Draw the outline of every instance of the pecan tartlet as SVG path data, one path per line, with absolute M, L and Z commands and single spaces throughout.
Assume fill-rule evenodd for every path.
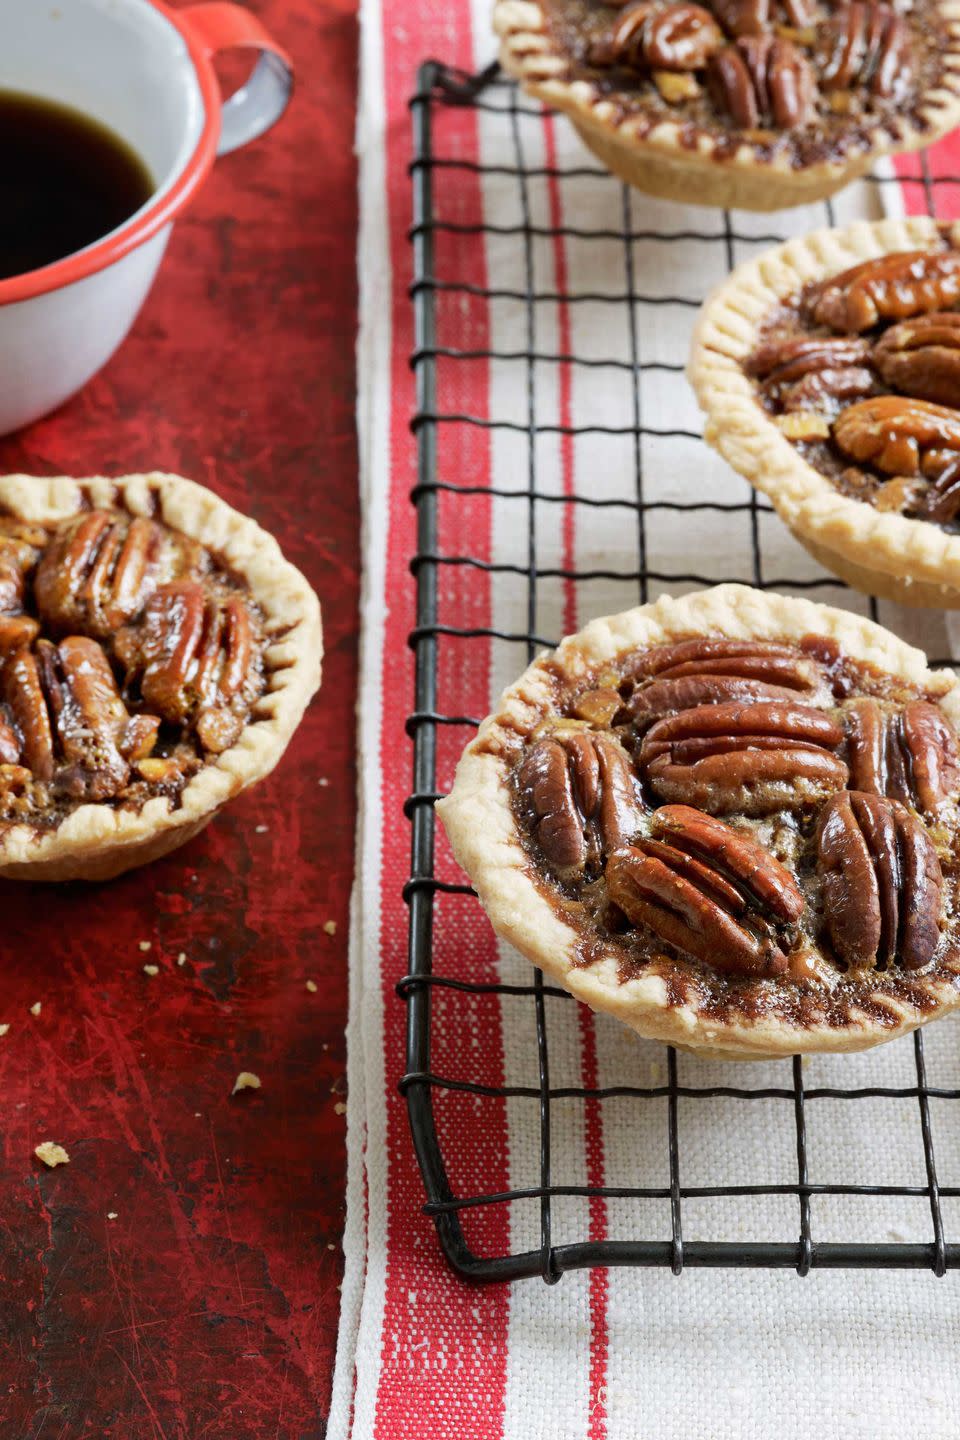
M 769 252 L 736 271 L 705 304 L 693 340 L 689 376 L 707 416 L 705 436 L 742 475 L 768 495 L 796 537 L 826 567 L 860 590 L 913 605 L 960 608 L 960 228 L 919 218 L 820 231 Z
M 232 796 L 268 773 L 280 757 L 318 684 L 322 646 L 318 601 L 303 576 L 284 560 L 274 539 L 202 487 L 179 477 L 155 474 L 114 480 L 0 478 L 0 876 L 33 880 L 106 879 L 172 850 L 196 834 Z
M 863 1049 L 906 1032 L 960 1005 L 960 742 L 960 679 L 928 670 L 923 655 L 874 623 L 836 609 L 728 585 L 601 619 L 537 660 L 504 695 L 460 760 L 452 793 L 437 806 L 457 858 L 469 875 L 497 932 L 578 998 L 652 1038 L 725 1058 L 761 1058 L 807 1051 Z
M 814 0 L 706 0 L 704 5 L 655 0 L 496 0 L 494 25 L 501 38 L 501 61 L 529 92 L 570 115 L 583 141 L 617 175 L 647 192 L 687 202 L 769 211 L 823 198 L 866 171 L 878 154 L 919 148 L 949 131 L 960 121 L 960 7 L 955 0 L 907 0 L 906 4 L 838 3 Z

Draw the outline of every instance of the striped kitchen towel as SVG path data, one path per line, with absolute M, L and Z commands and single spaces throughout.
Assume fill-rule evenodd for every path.
M 363 96 L 359 124 L 362 199 L 359 423 L 364 513 L 363 661 L 359 709 L 361 813 L 351 952 L 347 1268 L 329 1440 L 595 1440 L 922 1436 L 955 1439 L 960 1408 L 960 1304 L 955 1277 L 919 1272 L 843 1272 L 622 1270 L 567 1273 L 559 1284 L 469 1285 L 447 1268 L 428 1217 L 398 1081 L 404 1067 L 406 1012 L 393 990 L 407 968 L 407 912 L 400 892 L 409 873 L 410 831 L 401 811 L 412 780 L 404 719 L 413 706 L 411 557 L 416 550 L 413 340 L 409 100 L 425 55 L 474 72 L 491 58 L 488 0 L 363 2 Z M 763 580 L 812 586 L 816 598 L 861 609 L 867 601 L 831 585 L 769 512 L 739 510 L 748 490 L 699 440 L 700 420 L 682 373 L 694 306 L 734 263 L 770 241 L 826 222 L 825 206 L 770 217 L 686 209 L 628 193 L 596 170 L 563 120 L 522 113 L 508 86 L 494 86 L 481 107 L 436 107 L 435 152 L 458 163 L 436 169 L 437 267 L 458 285 L 437 295 L 438 344 L 476 353 L 475 360 L 442 367 L 438 409 L 504 421 L 502 425 L 439 427 L 438 476 L 460 488 L 439 500 L 439 548 L 481 563 L 441 567 L 439 621 L 458 628 L 555 639 L 594 616 L 636 604 L 637 533 L 617 497 L 634 496 L 639 472 L 646 502 L 708 493 L 722 508 L 686 516 L 651 511 L 645 530 L 646 568 L 678 592 L 686 574 L 753 580 L 758 541 Z M 553 1179 L 570 1187 L 664 1184 L 666 1102 L 581 1102 L 555 1101 L 551 1118 Z M 880 1098 L 808 1105 L 810 1179 L 922 1187 L 925 1179 L 917 1100 Z M 783 1101 L 718 1099 L 679 1109 L 685 1185 L 796 1180 L 794 1113 Z M 436 1095 L 437 1121 L 458 1194 L 494 1193 L 538 1183 L 539 1114 L 531 1100 L 453 1093 Z M 445 1075 L 522 1089 L 537 1085 L 532 1005 L 485 994 L 436 999 L 433 1068 Z M 662 1083 L 666 1053 L 567 1001 L 549 1010 L 551 1083 L 560 1088 Z M 439 709 L 480 717 L 527 661 L 524 646 L 494 637 L 438 644 Z M 436 969 L 470 981 L 529 981 L 529 967 L 497 943 L 475 902 L 451 893 L 437 906 Z M 814 1239 L 930 1242 L 930 1200 L 923 1196 L 814 1199 Z M 684 1233 L 697 1239 L 797 1239 L 797 1197 L 685 1200 Z M 554 1241 L 670 1237 L 669 1204 L 569 1196 L 554 1205 Z M 816 1058 L 804 1069 L 808 1086 L 900 1086 L 916 1083 L 910 1040 L 862 1056 Z M 478 1255 L 538 1248 L 540 1207 L 533 1201 L 464 1212 L 464 1232 Z M 870 212 L 882 192 L 889 207 L 926 211 L 925 174 L 915 159 L 896 162 L 901 183 L 853 187 L 831 207 L 837 222 Z M 731 1068 L 680 1057 L 681 1081 L 790 1088 L 789 1063 Z M 880 619 L 937 656 L 953 654 L 949 622 L 880 605 Z M 960 1135 L 948 1101 L 930 1103 L 941 1184 L 960 1186 Z M 925 1046 L 931 1084 L 958 1086 L 957 1027 L 948 1022 L 930 1029 Z M 531 512 L 517 510 L 530 471 L 529 406 L 536 404 L 536 558 L 542 573 L 532 616 L 527 581 Z M 438 783 L 445 788 L 469 730 L 452 726 L 438 731 Z M 489 357 L 532 350 L 616 364 L 543 363 L 528 388 L 524 363 Z M 638 405 L 645 425 L 642 453 L 621 433 Z M 601 299 L 629 283 L 641 300 L 629 311 Z M 439 835 L 438 875 L 462 881 Z M 948 1239 L 959 1233 L 960 1205 L 943 1199 Z M 930 161 L 937 174 L 960 164 L 945 144 Z M 937 206 L 945 216 L 958 189 L 943 186 Z M 524 303 L 531 276 L 544 302 Z M 623 244 L 624 226 L 649 238 Z M 601 297 L 564 304 L 568 293 Z

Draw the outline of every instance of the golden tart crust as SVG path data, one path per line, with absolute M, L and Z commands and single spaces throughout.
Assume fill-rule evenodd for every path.
M 113 479 L 41 478 L 14 476 L 0 478 L 0 516 L 51 528 L 87 511 L 116 511 L 122 517 L 149 517 L 208 550 L 214 561 L 244 586 L 262 621 L 263 687 L 251 705 L 242 731 L 217 753 L 204 745 L 203 765 L 188 779 L 174 802 L 160 793 L 138 806 L 80 802 L 54 826 L 7 822 L 0 826 L 0 876 L 34 881 L 105 880 L 167 853 L 196 835 L 234 795 L 268 774 L 279 760 L 319 684 L 322 641 L 319 602 L 304 577 L 284 559 L 276 541 L 249 518 L 244 517 L 204 487 L 178 476 L 157 473 Z M 86 645 L 96 660 L 94 640 L 67 641 L 60 645 Z
M 550 0 L 495 0 L 494 27 L 500 38 L 500 63 L 532 95 L 569 115 L 582 140 L 616 176 L 646 192 L 686 203 L 770 211 L 823 199 L 866 172 L 881 154 L 919 149 L 952 130 L 960 120 L 960 2 L 941 0 L 934 9 L 944 36 L 936 48 L 943 61 L 935 82 L 921 92 L 909 117 L 896 107 L 883 123 L 872 124 L 832 156 L 803 159 L 770 142 L 774 137 L 793 134 L 789 125 L 778 130 L 693 127 L 685 121 L 680 103 L 663 103 L 647 113 L 631 93 L 600 85 L 559 37 L 550 17 Z M 667 83 L 678 86 L 675 99 L 681 102 L 688 69 L 677 69 L 660 78 L 665 100 Z M 909 25 L 911 11 L 891 6 L 890 18 Z M 716 18 L 728 7 L 715 2 L 706 7 Z M 791 29 L 770 25 L 769 33 L 778 39 Z M 791 67 L 797 65 L 797 53 L 791 49 Z
M 929 521 L 878 508 L 839 491 L 833 481 L 809 463 L 763 407 L 756 384 L 744 370 L 772 312 L 805 287 L 887 254 L 924 249 L 947 239 L 955 247 L 960 239 L 960 229 L 918 217 L 823 229 L 770 250 L 734 271 L 704 304 L 692 340 L 688 376 L 706 417 L 704 436 L 743 477 L 768 496 L 791 531 L 819 562 L 860 591 L 916 606 L 960 608 L 960 537 Z
M 845 611 L 728 584 L 678 599 L 665 596 L 652 604 L 593 622 L 538 659 L 502 697 L 463 754 L 450 795 L 436 805 L 458 862 L 466 870 L 497 933 L 582 1002 L 609 1013 L 642 1035 L 722 1059 L 767 1059 L 800 1052 L 853 1051 L 886 1042 L 960 1005 L 960 949 L 954 941 L 957 886 L 956 725 L 960 724 L 960 682 L 951 672 L 930 672 L 923 655 L 878 625 Z M 813 686 L 808 663 L 820 676 L 839 653 L 857 674 L 877 677 L 877 694 L 918 695 L 929 734 L 940 726 L 950 737 L 940 781 L 950 789 L 949 828 L 937 831 L 926 808 L 941 801 L 928 790 L 915 808 L 850 789 L 863 786 L 865 743 L 848 758 L 849 788 L 811 743 L 780 755 L 798 774 L 819 775 L 813 788 L 797 793 L 807 819 L 772 831 L 736 798 L 737 816 L 726 807 L 672 794 L 660 783 L 656 799 L 639 799 L 640 819 L 624 786 L 623 751 L 597 687 L 634 673 L 653 647 L 707 637 L 746 643 L 745 677 L 765 647 L 784 676 L 793 667 L 792 683 Z M 746 882 L 751 913 L 779 917 L 767 932 L 805 915 L 799 932 L 758 948 L 745 920 L 733 940 L 725 915 L 693 934 L 701 958 L 673 942 L 669 909 L 652 941 L 642 919 L 630 933 L 646 947 L 626 952 L 615 925 L 596 918 L 588 888 L 564 888 L 561 864 L 584 862 L 565 852 L 563 833 L 551 830 L 552 860 L 545 861 L 542 828 L 532 844 L 525 796 L 543 779 L 542 759 L 552 747 L 590 747 L 586 771 L 580 773 L 578 811 L 583 816 L 582 773 L 600 777 L 601 799 L 583 825 L 601 840 L 606 894 L 631 909 L 631 874 L 647 862 L 635 847 L 663 856 L 708 893 L 722 893 L 732 869 Z M 877 943 L 878 912 L 871 923 L 843 925 L 850 905 L 865 888 L 837 872 L 836 832 L 852 807 L 897 830 L 900 862 L 914 877 L 901 893 L 901 930 L 887 931 L 887 960 L 861 969 L 862 955 L 847 973 L 837 957 Z M 808 721 L 811 708 L 828 751 L 830 720 L 859 727 L 839 701 L 808 689 L 809 706 L 799 707 Z M 723 931 L 722 946 L 732 943 L 726 968 L 702 963 Z M 830 873 L 819 888 L 808 879 L 810 844 Z M 755 737 L 748 737 L 750 765 L 764 765 Z M 688 663 L 673 667 L 681 685 L 699 668 Z M 642 706 L 664 698 L 645 679 Z M 643 743 L 653 755 L 660 747 L 651 729 Z M 673 838 L 685 829 L 697 839 L 694 847 Z M 932 835 L 946 858 L 941 878 Z M 830 940 L 825 940 L 821 911 L 830 916 Z M 730 671 L 714 659 L 703 673 Z M 743 844 L 743 853 L 734 865 L 730 844 Z M 756 841 L 763 841 L 763 863 L 758 871 Z M 944 887 L 932 901 L 930 877 Z M 730 706 L 704 707 L 717 717 Z M 825 886 L 841 884 L 833 902 Z M 801 876 L 808 887 L 804 898 L 797 889 Z

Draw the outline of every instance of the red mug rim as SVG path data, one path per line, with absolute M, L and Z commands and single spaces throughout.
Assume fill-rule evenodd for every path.
M 219 84 L 208 54 L 188 20 L 189 12 L 173 12 L 160 0 L 143 0 L 176 30 L 184 42 L 196 75 L 204 111 L 203 128 L 192 154 L 169 187 L 162 187 L 156 196 L 122 225 L 97 242 L 52 264 L 0 281 L 0 306 L 28 300 L 72 284 L 108 267 L 141 245 L 174 219 L 192 197 L 213 166 L 219 136 L 221 101 Z

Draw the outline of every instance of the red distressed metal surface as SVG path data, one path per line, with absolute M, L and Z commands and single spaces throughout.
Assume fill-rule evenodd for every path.
M 355 312 L 355 180 L 352 150 L 356 60 L 354 0 L 249 0 L 298 64 L 299 86 L 291 112 L 267 140 L 223 161 L 174 235 L 165 266 L 134 334 L 103 375 L 57 416 L 0 445 L 0 470 L 79 474 L 171 469 L 201 480 L 266 525 L 314 582 L 323 600 L 327 650 L 323 690 L 277 772 L 230 808 L 201 837 L 168 859 L 103 887 L 0 887 L 0 1070 L 0 1435 L 5 1440 L 314 1440 L 324 1434 L 337 1318 L 343 1200 L 347 904 L 352 870 L 358 561 L 353 359 Z M 47 1138 L 65 1145 L 72 1163 L 47 1171 L 32 1153 Z M 263 1089 L 229 1096 L 240 1070 L 257 1072 Z

